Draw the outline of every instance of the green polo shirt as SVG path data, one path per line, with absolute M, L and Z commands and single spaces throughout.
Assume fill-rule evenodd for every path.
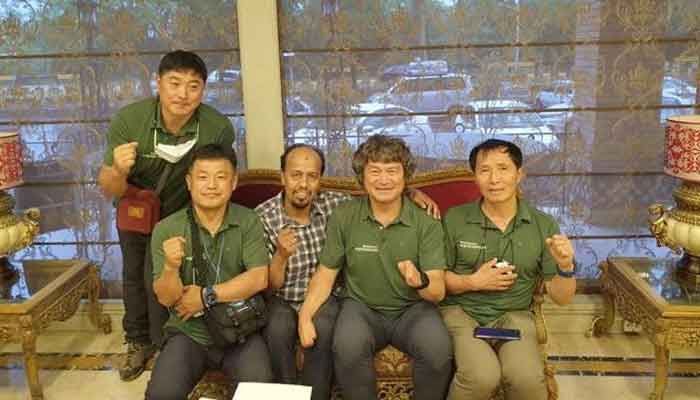
M 269 257 L 265 244 L 263 226 L 255 212 L 242 206 L 230 203 L 224 221 L 214 237 L 203 227 L 199 226 L 202 245 L 213 260 L 210 264 L 214 276 L 217 262 L 221 259 L 218 282 L 207 282 L 211 284 L 225 282 L 248 270 L 269 265 Z M 180 270 L 180 277 L 184 286 L 195 283 L 192 259 L 192 244 L 186 207 L 176 212 L 158 223 L 154 229 L 151 240 L 151 248 L 154 280 L 158 279 L 162 271 L 164 262 L 163 241 L 175 236 L 182 236 L 186 238 L 186 255 Z M 165 325 L 166 328 L 173 328 L 181 331 L 202 345 L 208 345 L 212 343 L 203 319 L 199 317 L 183 321 L 178 317 L 174 309 L 170 309 L 170 318 Z
M 159 143 L 172 145 L 186 142 L 195 136 L 199 124 L 199 138 L 194 148 L 173 167 L 160 195 L 161 203 L 161 217 L 167 216 L 189 204 L 189 197 L 184 178 L 191 160 L 192 151 L 207 144 L 218 144 L 227 149 L 232 148 L 235 135 L 233 127 L 229 119 L 212 107 L 204 104 L 200 105 L 190 120 L 177 133 L 168 133 L 161 121 L 158 98 L 150 98 L 126 106 L 119 110 L 110 124 L 103 165 L 112 166 L 113 160 L 113 151 L 116 146 L 134 141 L 138 142 L 136 163 L 131 169 L 128 179 L 130 183 L 143 188 L 155 189 L 159 178 L 167 163 L 166 161 L 154 156 L 154 129 Z
M 456 295 L 448 295 L 441 305 L 459 305 L 481 325 L 485 325 L 509 311 L 525 310 L 529 307 L 538 278 L 549 280 L 556 274 L 556 263 L 545 245 L 545 239 L 560 232 L 558 224 L 552 217 L 536 209 L 523 200 L 519 200 L 516 214 L 503 233 L 483 213 L 480 200 L 449 209 L 443 219 L 448 269 L 457 274 L 471 274 L 483 263 L 494 258 L 507 261 L 514 266 L 518 276 L 514 285 L 507 291 L 471 291 Z
M 402 200 L 402 205 L 399 217 L 385 228 L 373 216 L 368 197 L 360 197 L 347 201 L 336 208 L 327 225 L 327 239 L 319 258 L 320 264 L 332 269 L 342 269 L 346 287 L 345 295 L 362 302 L 373 309 L 391 317 L 397 316 L 410 305 L 422 300 L 417 291 L 406 284 L 397 267 L 399 261 L 410 260 L 419 268 L 423 270 L 445 269 L 444 242 L 444 235 L 439 222 L 428 215 L 405 196 Z

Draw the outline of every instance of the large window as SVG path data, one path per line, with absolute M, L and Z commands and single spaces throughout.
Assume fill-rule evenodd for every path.
M 574 238 L 582 276 L 596 276 L 598 263 L 610 255 L 669 255 L 668 248 L 658 248 L 647 227 L 647 206 L 656 201 L 670 202 L 670 193 L 676 182 L 663 174 L 663 133 L 665 117 L 693 112 L 698 109 L 700 2 L 688 0 L 629 1 L 625 0 L 411 0 L 401 1 L 279 0 L 280 44 L 286 108 L 286 143 L 311 143 L 322 147 L 328 156 L 330 174 L 349 175 L 352 150 L 370 134 L 381 133 L 402 137 L 410 144 L 423 170 L 465 163 L 470 149 L 477 143 L 491 136 L 516 141 L 525 151 L 527 176 L 523 188 L 525 199 L 556 217 L 565 233 Z
M 240 159 L 245 163 L 243 107 L 240 86 L 241 81 L 235 0 L 188 2 L 169 0 L 153 2 L 76 0 L 59 2 L 46 0 L 26 1 L 0 0 L 0 110 L 0 131 L 19 129 L 25 150 L 25 185 L 14 190 L 18 208 L 39 207 L 42 213 L 41 232 L 34 245 L 16 254 L 14 259 L 33 258 L 88 258 L 102 265 L 105 296 L 121 297 L 121 258 L 114 223 L 113 206 L 101 194 L 94 181 L 102 161 L 109 119 L 121 106 L 156 94 L 155 76 L 160 58 L 169 50 L 181 48 L 193 50 L 203 57 L 210 72 L 204 99 L 231 118 L 237 133 L 236 143 Z

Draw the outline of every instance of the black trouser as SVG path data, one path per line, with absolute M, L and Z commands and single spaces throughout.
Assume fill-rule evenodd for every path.
M 162 329 L 169 316 L 167 309 L 158 302 L 153 290 L 153 282 L 152 261 L 150 249 L 151 236 L 133 232 L 118 230 L 119 238 L 123 261 L 123 299 L 125 311 L 122 323 L 127 341 L 138 343 L 151 343 L 159 345 L 163 335 Z
M 297 384 L 296 353 L 298 338 L 298 314 L 286 301 L 276 296 L 270 296 L 267 302 L 269 317 L 268 323 L 264 330 L 264 335 L 270 351 L 272 368 L 274 373 L 275 381 L 280 383 Z M 321 306 L 313 318 L 317 336 L 314 346 L 304 350 L 304 363 L 301 378 L 301 384 L 313 387 L 311 400 L 328 400 L 330 396 L 332 379 L 333 364 L 331 347 L 333 338 L 333 330 L 339 307 L 338 301 L 334 296 L 330 296 L 328 300 Z
M 220 369 L 230 378 L 234 385 L 240 382 L 273 382 L 268 350 L 260 333 L 256 333 L 248 336 L 243 344 L 237 344 L 224 348 L 207 347 L 196 342 L 183 333 L 178 332 L 167 339 L 155 364 L 147 387 L 145 396 L 147 400 L 175 400 L 186 399 L 203 375 L 209 369 Z
M 453 356 L 451 340 L 440 314 L 435 305 L 424 301 L 419 302 L 409 307 L 398 317 L 390 318 L 353 299 L 344 299 L 336 323 L 334 335 L 333 352 L 336 378 L 340 384 L 344 400 L 370 400 L 377 399 L 376 376 L 374 365 L 374 354 L 390 344 L 410 356 L 414 362 L 413 367 L 414 400 L 444 399 L 448 385 L 452 377 L 452 366 Z

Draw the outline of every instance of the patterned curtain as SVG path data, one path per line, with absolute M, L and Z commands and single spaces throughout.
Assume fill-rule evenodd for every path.
M 114 223 L 113 207 L 100 192 L 95 182 L 102 160 L 109 119 L 120 107 L 156 93 L 155 76 L 160 58 L 168 51 L 181 48 L 195 51 L 204 59 L 210 72 L 204 100 L 230 117 L 236 129 L 239 158 L 245 163 L 243 111 L 241 93 L 236 0 L 210 0 L 205 2 L 166 0 L 143 1 L 123 0 L 0 0 L 0 130 L 19 130 L 25 152 L 24 167 L 26 184 L 14 190 L 18 208 L 39 207 L 42 213 L 41 234 L 34 245 L 14 255 L 15 259 L 88 258 L 103 266 L 104 297 L 121 297 L 121 258 Z
M 351 175 L 350 156 L 358 144 L 371 134 L 382 133 L 402 137 L 410 144 L 423 170 L 464 164 L 473 145 L 491 136 L 516 141 L 524 150 L 528 175 L 523 186 L 524 196 L 537 207 L 556 216 L 564 232 L 574 238 L 581 277 L 595 277 L 598 263 L 610 255 L 669 256 L 669 249 L 657 247 L 647 228 L 647 207 L 654 202 L 672 203 L 671 192 L 678 182 L 663 174 L 664 121 L 670 115 L 697 113 L 700 48 L 700 1 L 686 0 L 279 0 L 279 18 L 286 113 L 286 142 L 318 144 L 327 152 L 330 175 Z

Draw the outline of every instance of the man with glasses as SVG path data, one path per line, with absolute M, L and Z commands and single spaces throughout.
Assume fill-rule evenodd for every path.
M 191 157 L 191 150 L 209 144 L 218 144 L 227 149 L 231 149 L 235 135 L 231 121 L 215 109 L 202 103 L 208 70 L 201 58 L 194 53 L 178 50 L 166 54 L 161 60 L 157 76 L 158 96 L 127 105 L 115 115 L 110 124 L 104 161 L 98 177 L 98 183 L 107 196 L 115 198 L 115 204 L 126 194 L 129 186 L 145 189 L 154 189 L 160 185 L 161 218 L 166 217 L 189 204 L 189 196 L 184 180 Z M 154 353 L 162 338 L 162 327 L 167 317 L 167 311 L 159 305 L 153 294 L 149 245 L 150 235 L 119 229 L 118 233 L 123 260 L 124 303 L 125 311 L 123 326 L 128 346 L 126 359 L 119 372 L 122 380 L 127 381 L 137 378 L 142 372 L 147 361 Z M 164 176 L 162 184 L 157 183 Z
M 482 196 L 482 200 L 449 209 L 443 220 L 446 238 L 446 250 L 448 269 L 445 275 L 447 297 L 442 303 L 441 313 L 454 343 L 456 370 L 447 399 L 452 400 L 488 400 L 499 384 L 503 381 L 507 400 L 547 399 L 543 361 L 539 352 L 534 318 L 529 309 L 537 283 L 544 279 L 549 296 L 559 305 L 569 303 L 575 293 L 576 283 L 574 277 L 573 248 L 568 238 L 560 233 L 558 224 L 552 217 L 534 208 L 518 196 L 518 187 L 524 176 L 521 150 L 512 142 L 490 139 L 471 149 L 469 161 Z M 476 327 L 516 329 L 520 331 L 520 340 L 484 339 L 474 337 Z

